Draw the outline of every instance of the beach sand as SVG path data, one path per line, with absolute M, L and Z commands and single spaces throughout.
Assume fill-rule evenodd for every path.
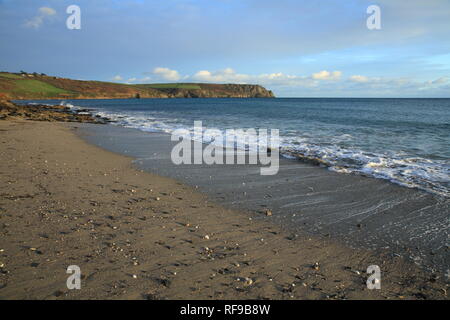
M 387 252 L 349 248 L 324 237 L 313 237 L 302 234 L 294 238 L 279 226 L 264 220 L 251 218 L 253 214 L 224 208 L 214 203 L 195 189 L 174 180 L 134 169 L 130 158 L 110 152 L 89 144 L 78 137 L 70 126 L 54 122 L 39 122 L 19 120 L 0 121 L 0 281 L 0 299 L 447 299 L 447 285 L 439 276 L 422 270 L 412 263 Z M 382 269 L 381 290 L 369 290 L 366 285 L 368 265 L 377 265 Z M 71 265 L 78 265 L 82 270 L 81 290 L 68 290 L 66 268 Z
M 276 175 L 260 175 L 261 165 L 241 164 L 195 164 L 174 164 L 171 158 L 171 153 L 177 142 L 171 141 L 171 134 L 150 132 L 114 125 L 101 126 L 88 123 L 79 123 L 75 132 L 83 139 L 90 143 L 115 153 L 133 157 L 133 166 L 154 174 L 174 179 L 192 187 L 204 194 L 212 201 L 228 209 L 250 211 L 258 214 L 257 219 L 265 219 L 282 226 L 293 234 L 306 234 L 324 236 L 352 247 L 371 249 L 388 249 L 391 254 L 405 257 L 424 268 L 445 277 L 450 265 L 448 240 L 450 236 L 449 231 L 450 199 L 412 188 L 403 187 L 384 179 L 377 179 L 361 175 L 338 173 L 304 161 L 280 157 L 279 170 Z M 267 217 L 264 212 L 271 209 L 272 215 Z

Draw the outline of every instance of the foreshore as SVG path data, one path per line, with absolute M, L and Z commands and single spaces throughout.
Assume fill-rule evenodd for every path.
M 386 180 L 358 175 L 333 172 L 317 165 L 302 161 L 280 157 L 278 173 L 274 175 L 261 175 L 261 165 L 239 164 L 183 164 L 177 165 L 172 162 L 171 154 L 178 142 L 171 140 L 171 134 L 150 132 L 113 125 L 100 126 L 89 124 L 78 124 L 76 133 L 88 142 L 110 151 L 135 158 L 134 163 L 135 167 L 159 175 L 172 178 L 186 184 L 207 195 L 209 199 L 229 209 L 242 210 L 256 213 L 258 219 L 265 219 L 284 227 L 291 238 L 300 234 L 319 235 L 352 247 L 376 250 L 383 249 L 394 255 L 405 257 L 427 270 L 445 277 L 450 264 L 448 251 L 450 199 L 416 189 L 403 187 Z M 264 213 L 268 210 L 272 213 L 269 217 Z
M 301 233 L 293 237 L 280 225 L 259 218 L 258 214 L 223 207 L 197 190 L 176 180 L 136 169 L 131 163 L 131 158 L 99 148 L 80 139 L 74 132 L 78 124 L 66 125 L 59 123 L 14 119 L 0 121 L 0 170 L 2 178 L 0 204 L 0 299 L 448 299 L 445 279 L 385 250 L 353 249 L 329 238 Z M 371 265 L 378 265 L 382 271 L 381 290 L 368 290 L 366 268 Z M 79 265 L 82 274 L 80 290 L 67 290 L 67 267 L 71 265 Z

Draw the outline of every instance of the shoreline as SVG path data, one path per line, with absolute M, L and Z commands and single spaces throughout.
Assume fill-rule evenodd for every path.
M 0 288 L 0 297 L 4 299 L 22 298 L 27 299 L 194 299 L 447 299 L 447 286 L 439 275 L 426 272 L 409 262 L 383 251 L 352 249 L 326 239 L 301 234 L 291 240 L 280 226 L 244 212 L 225 208 L 213 202 L 193 188 L 171 179 L 133 169 L 130 158 L 103 150 L 78 138 L 71 129 L 60 123 L 0 120 L 1 156 L 1 170 L 5 185 L 1 187 L 2 239 L 0 243 L 0 260 L 3 264 Z M 371 264 L 379 264 L 382 270 L 382 290 L 367 290 L 365 269 Z M 67 290 L 65 269 L 72 264 L 79 264 L 82 271 L 82 290 Z
M 98 126 L 87 124 L 79 124 L 77 131 L 78 135 L 88 142 L 110 151 L 133 157 L 136 168 L 178 180 L 205 194 L 213 201 L 229 209 L 242 210 L 257 214 L 260 219 L 265 219 L 284 227 L 294 236 L 298 233 L 304 233 L 322 236 L 337 240 L 351 247 L 373 249 L 388 249 L 393 255 L 400 255 L 428 270 L 445 275 L 449 265 L 448 244 L 448 218 L 449 200 L 430 193 L 398 185 L 386 180 L 360 175 L 333 172 L 319 166 L 292 159 L 280 158 L 280 170 L 276 176 L 259 176 L 259 166 L 251 165 L 174 165 L 170 158 L 171 149 L 177 142 L 170 142 L 170 135 L 165 133 L 152 133 L 119 126 Z M 273 213 L 270 217 L 265 217 L 264 211 L 268 209 Z
M 254 176 L 254 169 L 260 170 L 258 166 L 174 166 L 168 156 L 175 144 L 169 140 L 169 133 L 148 132 L 121 126 L 91 126 L 91 124 L 106 124 L 114 121 L 96 114 L 89 106 L 73 108 L 63 105 L 33 104 L 19 105 L 3 102 L 0 116 L 13 119 L 18 117 L 29 120 L 75 122 L 80 122 L 79 136 L 91 143 L 119 154 L 134 157 L 135 167 L 160 175 L 173 178 L 198 189 L 215 202 L 230 209 L 249 211 L 260 215 L 268 210 L 275 213 L 270 220 L 290 230 L 291 236 L 297 236 L 298 231 L 328 237 L 332 237 L 350 247 L 377 249 L 389 249 L 393 254 L 405 257 L 427 270 L 447 275 L 449 263 L 448 225 L 446 213 L 450 208 L 449 200 L 437 194 L 399 184 L 364 174 L 325 171 L 320 162 L 281 156 L 282 173 L 272 177 Z M 247 179 L 252 184 L 257 187 L 245 187 Z M 156 147 L 157 153 L 150 152 Z M 157 154 L 157 162 L 152 159 Z M 280 180 L 287 181 L 280 184 Z
M 313 152 L 309 153 L 305 151 L 297 150 L 283 144 L 280 148 L 280 156 L 287 159 L 294 159 L 301 162 L 328 168 L 329 170 L 344 174 L 351 174 L 385 180 L 399 186 L 415 190 L 424 191 L 438 197 L 443 197 L 450 200 L 449 194 L 445 189 L 441 189 L 437 186 L 434 186 L 432 182 L 422 181 L 416 182 L 410 178 L 418 178 L 406 175 L 407 179 L 394 175 L 390 175 L 389 172 L 381 171 L 367 171 L 365 167 L 354 167 L 345 163 L 341 164 L 332 163 L 336 160 L 329 160 L 327 156 L 320 155 Z M 70 104 L 70 111 L 74 113 L 89 113 L 94 121 L 80 121 L 91 123 L 89 122 L 113 123 L 118 122 L 120 127 L 133 128 L 146 132 L 168 132 L 160 129 L 143 130 L 136 126 L 129 126 L 129 123 L 120 123 L 122 118 L 127 117 L 116 117 L 110 114 L 105 116 L 105 112 L 100 112 L 88 104 L 84 104 L 78 105 L 74 105 Z M 36 100 L 39 101 L 66 102 L 58 99 Z M 82 99 L 87 102 L 92 99 Z M 371 162 L 366 165 L 372 167 Z M 380 158 L 382 162 L 387 159 Z M 377 157 L 383 157 L 379 153 Z M 116 99 L 105 99 L 108 100 L 118 100 Z M 24 100 L 29 102 L 34 100 Z
M 415 190 L 420 190 L 437 196 L 441 196 L 450 200 L 449 195 L 444 183 L 434 179 L 439 179 L 438 173 L 445 175 L 445 171 L 443 167 L 433 174 L 432 167 L 428 168 L 425 158 L 418 162 L 420 164 L 410 166 L 409 160 L 389 156 L 385 157 L 382 152 L 371 154 L 376 158 L 371 160 L 366 159 L 357 165 L 352 165 L 353 160 L 358 162 L 358 147 L 354 150 L 351 148 L 346 151 L 357 153 L 354 160 L 352 155 L 346 159 L 340 160 L 339 151 L 326 151 L 325 154 L 320 154 L 321 150 L 312 147 L 311 151 L 299 149 L 289 146 L 289 144 L 283 144 L 280 149 L 280 154 L 285 158 L 291 159 L 294 158 L 302 162 L 326 167 L 333 171 L 345 174 L 352 174 L 386 180 L 397 185 Z M 107 111 L 105 112 L 98 108 L 92 100 L 86 100 L 75 104 L 75 100 L 68 104 L 74 111 L 80 108 L 89 112 L 93 115 L 111 118 L 104 118 L 105 122 L 116 122 L 121 126 L 138 129 L 146 132 L 157 132 L 163 129 L 150 126 L 147 131 L 139 127 L 146 127 L 145 121 L 134 120 L 128 121 L 126 111 L 123 116 L 117 116 L 113 113 L 108 115 Z M 431 179 L 424 177 L 424 173 L 420 173 L 423 168 L 427 173 L 430 169 Z M 177 127 L 171 127 L 170 124 L 164 132 L 170 131 Z M 58 104 L 60 100 L 47 100 Z M 128 100 L 132 105 L 136 103 L 131 100 Z M 393 165 L 393 172 L 389 171 Z M 440 165 L 436 162 L 434 165 Z M 129 118 L 133 119 L 133 115 Z

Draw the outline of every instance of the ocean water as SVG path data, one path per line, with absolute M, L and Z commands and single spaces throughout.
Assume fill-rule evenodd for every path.
M 50 104 L 62 104 L 77 108 L 85 108 L 94 109 L 95 113 L 112 119 L 118 125 L 151 132 L 160 131 L 169 133 L 179 128 L 192 129 L 195 120 L 201 120 L 204 128 L 216 128 L 221 130 L 255 128 L 279 129 L 281 146 L 280 153 L 288 157 L 309 158 L 321 159 L 332 170 L 339 172 L 361 174 L 384 179 L 409 187 L 418 188 L 446 197 L 450 197 L 450 99 L 385 99 L 333 98 L 278 98 L 276 99 L 156 99 L 44 101 Z

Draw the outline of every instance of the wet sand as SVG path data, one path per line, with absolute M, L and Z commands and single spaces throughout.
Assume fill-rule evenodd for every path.
M 74 134 L 80 124 L 70 125 L 48 122 L 16 121 L 0 121 L 0 267 L 0 299 L 312 299 L 447 299 L 447 286 L 440 274 L 426 271 L 387 250 L 350 249 L 329 237 L 313 236 L 303 233 L 293 236 L 281 225 L 261 218 L 261 214 L 225 208 L 191 187 L 172 179 L 134 169 L 130 158 L 101 149 L 85 142 Z M 374 263 L 382 269 L 381 290 L 369 290 L 366 286 L 366 268 Z M 79 265 L 82 273 L 82 290 L 68 290 L 66 285 L 68 265 Z M 157 155 L 159 146 L 152 146 L 152 151 Z M 186 176 L 195 174 L 185 170 Z

